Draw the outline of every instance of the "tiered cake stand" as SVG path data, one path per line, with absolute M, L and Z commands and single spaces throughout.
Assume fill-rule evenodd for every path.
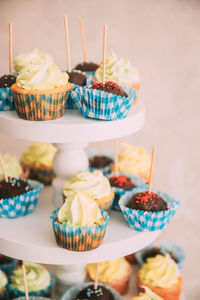
M 0 253 L 12 257 L 40 263 L 59 265 L 75 265 L 108 260 L 124 256 L 137 251 L 143 248 L 155 240 L 160 233 L 159 231 L 151 232 L 137 232 L 129 228 L 125 222 L 120 212 L 112 211 L 110 221 L 108 226 L 103 244 L 98 248 L 94 250 L 86 252 L 72 252 L 58 247 L 54 238 L 53 231 L 51 227 L 50 214 L 54 209 L 62 204 L 62 198 L 61 191 L 67 178 L 78 171 L 88 169 L 88 159 L 87 155 L 83 149 L 90 142 L 108 140 L 115 138 L 120 138 L 138 131 L 143 127 L 145 118 L 145 106 L 140 100 L 131 110 L 126 119 L 115 121 L 103 121 L 83 118 L 77 110 L 67 110 L 62 118 L 53 121 L 37 122 L 28 121 L 19 119 L 15 111 L 5 112 L 0 112 L 0 132 L 5 135 L 20 139 L 44 142 L 52 142 L 58 149 L 53 164 L 54 170 L 57 176 L 53 183 L 53 190 L 51 187 L 45 188 L 40 197 L 38 205 L 33 213 L 25 217 L 14 219 L 0 219 Z M 71 268 L 59 267 L 56 271 L 64 277 L 67 277 L 67 273 L 72 272 Z

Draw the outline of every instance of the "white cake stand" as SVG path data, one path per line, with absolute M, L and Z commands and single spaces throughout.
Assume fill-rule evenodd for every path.
M 58 207 L 62 202 L 62 194 L 61 192 L 67 179 L 80 170 L 88 170 L 88 157 L 83 149 L 87 146 L 89 142 L 108 140 L 115 138 L 120 138 L 138 131 L 143 127 L 145 119 L 145 105 L 140 100 L 131 110 L 125 119 L 114 121 L 104 121 L 84 118 L 79 112 L 78 110 L 67 110 L 62 118 L 51 121 L 29 121 L 20 119 L 15 111 L 0 112 L 0 132 L 8 136 L 20 139 L 33 141 L 54 143 L 58 150 L 55 156 L 53 164 L 53 168 L 57 177 L 53 182 L 54 190 L 54 200 Z
M 62 203 L 61 192 L 66 179 L 78 171 L 88 169 L 88 157 L 83 149 L 90 142 L 108 140 L 115 138 L 120 138 L 138 131 L 143 127 L 145 119 L 145 106 L 140 100 L 130 111 L 126 119 L 115 121 L 105 121 L 86 119 L 80 115 L 79 111 L 71 110 L 67 110 L 61 119 L 50 121 L 40 122 L 28 121 L 19 119 L 15 111 L 7 112 L 0 112 L 0 132 L 8 136 L 20 139 L 33 141 L 48 142 L 54 143 L 58 150 L 53 163 L 54 170 L 57 176 L 53 183 L 54 191 L 54 203 L 51 202 L 52 192 L 51 188 L 45 188 L 34 213 L 25 217 L 12 220 L 4 219 L 0 219 L 0 253 L 20 259 L 42 263 L 59 265 L 82 265 L 91 262 L 95 262 L 108 260 L 123 256 L 139 250 L 151 243 L 157 238 L 160 232 L 137 232 L 129 228 L 126 224 L 122 216 L 119 212 L 112 212 L 111 219 L 102 246 L 92 251 L 80 253 L 68 251 L 58 247 L 55 241 L 49 218 L 51 212 Z M 61 266 L 57 267 L 56 274 L 60 279 L 67 281 L 72 274 L 74 268 Z M 77 273 L 77 267 L 74 272 Z

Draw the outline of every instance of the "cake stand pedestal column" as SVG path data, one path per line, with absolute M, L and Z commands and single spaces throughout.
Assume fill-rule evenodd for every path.
M 57 177 L 54 179 L 53 183 L 54 191 L 53 200 L 54 204 L 58 207 L 62 205 L 63 202 L 62 197 L 62 192 L 65 182 L 73 175 L 79 171 L 89 170 L 88 169 L 88 157 L 84 149 L 87 145 L 87 143 L 54 143 L 54 145 L 58 150 L 55 155 L 53 162 L 53 169 Z

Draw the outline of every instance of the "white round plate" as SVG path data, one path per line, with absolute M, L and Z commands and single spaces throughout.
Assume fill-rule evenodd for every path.
M 38 263 L 67 265 L 88 263 L 109 260 L 124 256 L 137 251 L 143 248 L 154 241 L 159 235 L 161 231 L 149 232 L 137 232 L 128 227 L 120 211 L 118 212 L 112 211 L 111 215 L 111 219 L 108 226 L 103 243 L 100 247 L 94 250 L 85 252 L 73 252 L 58 247 L 55 240 L 50 219 L 50 214 L 55 208 L 51 202 L 52 196 L 52 188 L 45 188 L 41 195 L 39 202 L 34 212 L 27 216 L 15 219 L 0 219 L 0 253 L 12 257 Z
M 87 119 L 82 116 L 78 110 L 66 110 L 64 116 L 56 120 L 48 121 L 33 121 L 23 120 L 18 117 L 16 111 L 6 111 L 0 112 L 0 132 L 5 135 L 20 139 L 42 142 L 59 143 L 93 142 L 94 141 L 109 140 L 115 138 L 120 138 L 138 131 L 143 127 L 145 118 L 145 105 L 140 100 L 136 105 L 132 107 L 125 119 L 113 121 L 105 121 L 93 119 Z

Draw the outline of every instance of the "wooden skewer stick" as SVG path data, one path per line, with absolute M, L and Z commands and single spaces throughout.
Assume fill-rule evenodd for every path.
M 103 150 L 102 152 L 103 148 L 103 141 L 100 141 L 99 143 L 98 141 L 98 145 L 99 155 L 102 155 Z
M 152 153 L 151 164 L 150 173 L 149 180 L 149 184 L 148 193 L 151 193 L 151 188 L 153 175 L 154 163 L 154 159 L 155 149 L 155 145 L 153 145 Z
M 157 238 L 155 242 L 155 248 L 159 248 L 159 245 L 161 237 L 161 232 L 160 234 Z
M 68 71 L 71 72 L 71 59 L 70 52 L 69 39 L 69 35 L 68 24 L 67 15 L 64 15 L 64 23 L 65 33 L 66 47 L 67 63 Z
M 119 172 L 118 159 L 118 148 L 117 139 L 114 139 L 114 151 L 115 161 L 114 165 L 115 175 L 117 177 L 119 176 Z
M 104 25 L 103 36 L 103 75 L 102 73 L 103 81 L 102 79 L 103 83 L 104 85 L 105 83 L 105 77 L 106 61 L 106 50 L 107 34 L 107 29 L 106 25 Z
M 0 163 L 3 171 L 4 177 L 6 182 L 8 182 L 7 172 L 6 174 L 6 172 L 4 163 L 3 158 L 1 152 L 0 153 Z
M 29 300 L 28 286 L 27 282 L 26 271 L 24 263 L 22 261 L 22 269 L 24 282 L 25 294 L 25 299 L 28 300 Z
M 97 263 L 97 266 L 95 278 L 94 289 L 96 290 L 98 286 L 98 281 L 99 267 L 99 263 Z
M 13 61 L 12 52 L 12 24 L 10 21 L 9 26 L 9 74 L 12 74 L 12 65 Z
M 86 62 L 87 62 L 87 58 L 86 45 L 85 33 L 84 26 L 82 19 L 81 18 L 79 19 L 80 25 L 81 37 L 82 43 L 83 57 L 83 61 Z

